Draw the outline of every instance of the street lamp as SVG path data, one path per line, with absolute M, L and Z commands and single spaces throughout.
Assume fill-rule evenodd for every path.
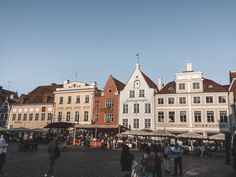
M 73 135 L 73 145 L 77 144 L 76 143 L 75 140 L 76 142 L 76 126 L 78 123 L 79 122 L 75 121 Z

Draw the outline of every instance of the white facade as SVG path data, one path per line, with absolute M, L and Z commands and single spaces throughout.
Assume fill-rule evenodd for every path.
M 215 133 L 230 131 L 231 125 L 231 119 L 229 107 L 229 103 L 233 96 L 229 96 L 227 88 L 225 88 L 221 85 L 218 84 L 213 81 L 203 78 L 202 72 L 193 72 L 192 67 L 189 63 L 186 71 L 176 74 L 176 80 L 166 85 L 156 96 L 156 125 L 157 129 L 164 129 L 171 132 L 196 132 L 201 133 L 206 136 L 210 134 L 217 134 Z
M 154 97 L 156 89 L 157 88 L 152 88 L 147 84 L 151 82 L 152 82 L 148 77 L 144 75 L 140 69 L 140 65 L 136 63 L 136 68 L 128 82 L 125 87 L 120 93 L 119 117 L 119 124 L 132 129 L 149 129 L 154 130 L 155 128 L 155 121 L 154 116 L 155 118 L 155 112 Z M 147 81 L 148 78 L 148 83 Z

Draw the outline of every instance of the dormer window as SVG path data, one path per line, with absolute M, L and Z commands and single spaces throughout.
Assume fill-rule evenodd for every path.
M 173 87 L 169 87 L 168 90 L 171 91 L 173 90 Z
M 200 83 L 198 82 L 194 82 L 193 85 L 193 89 L 200 89 Z
M 208 88 L 213 88 L 215 86 L 211 85 L 208 85 Z

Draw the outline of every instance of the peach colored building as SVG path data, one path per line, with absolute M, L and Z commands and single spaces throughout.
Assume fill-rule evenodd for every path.
M 23 127 L 31 129 L 36 128 L 42 128 L 46 126 L 47 124 L 51 122 L 53 115 L 54 97 L 54 93 L 53 93 L 56 89 L 57 88 L 61 87 L 63 85 L 59 85 L 53 84 L 52 85 L 40 86 L 33 90 L 33 91 L 26 95 L 21 94 L 20 98 L 19 102 L 18 102 L 11 107 L 9 119 L 8 124 L 8 128 L 16 128 Z

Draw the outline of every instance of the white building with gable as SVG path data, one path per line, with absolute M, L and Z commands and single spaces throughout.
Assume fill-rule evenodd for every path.
M 119 123 L 122 125 L 131 129 L 135 129 L 139 130 L 146 129 L 154 130 L 155 128 L 155 118 L 154 120 L 155 114 L 155 101 L 154 96 L 157 91 L 157 87 L 155 83 L 141 71 L 140 66 L 139 64 L 136 64 L 136 68 L 128 82 L 125 87 L 121 92 L 120 94 Z

